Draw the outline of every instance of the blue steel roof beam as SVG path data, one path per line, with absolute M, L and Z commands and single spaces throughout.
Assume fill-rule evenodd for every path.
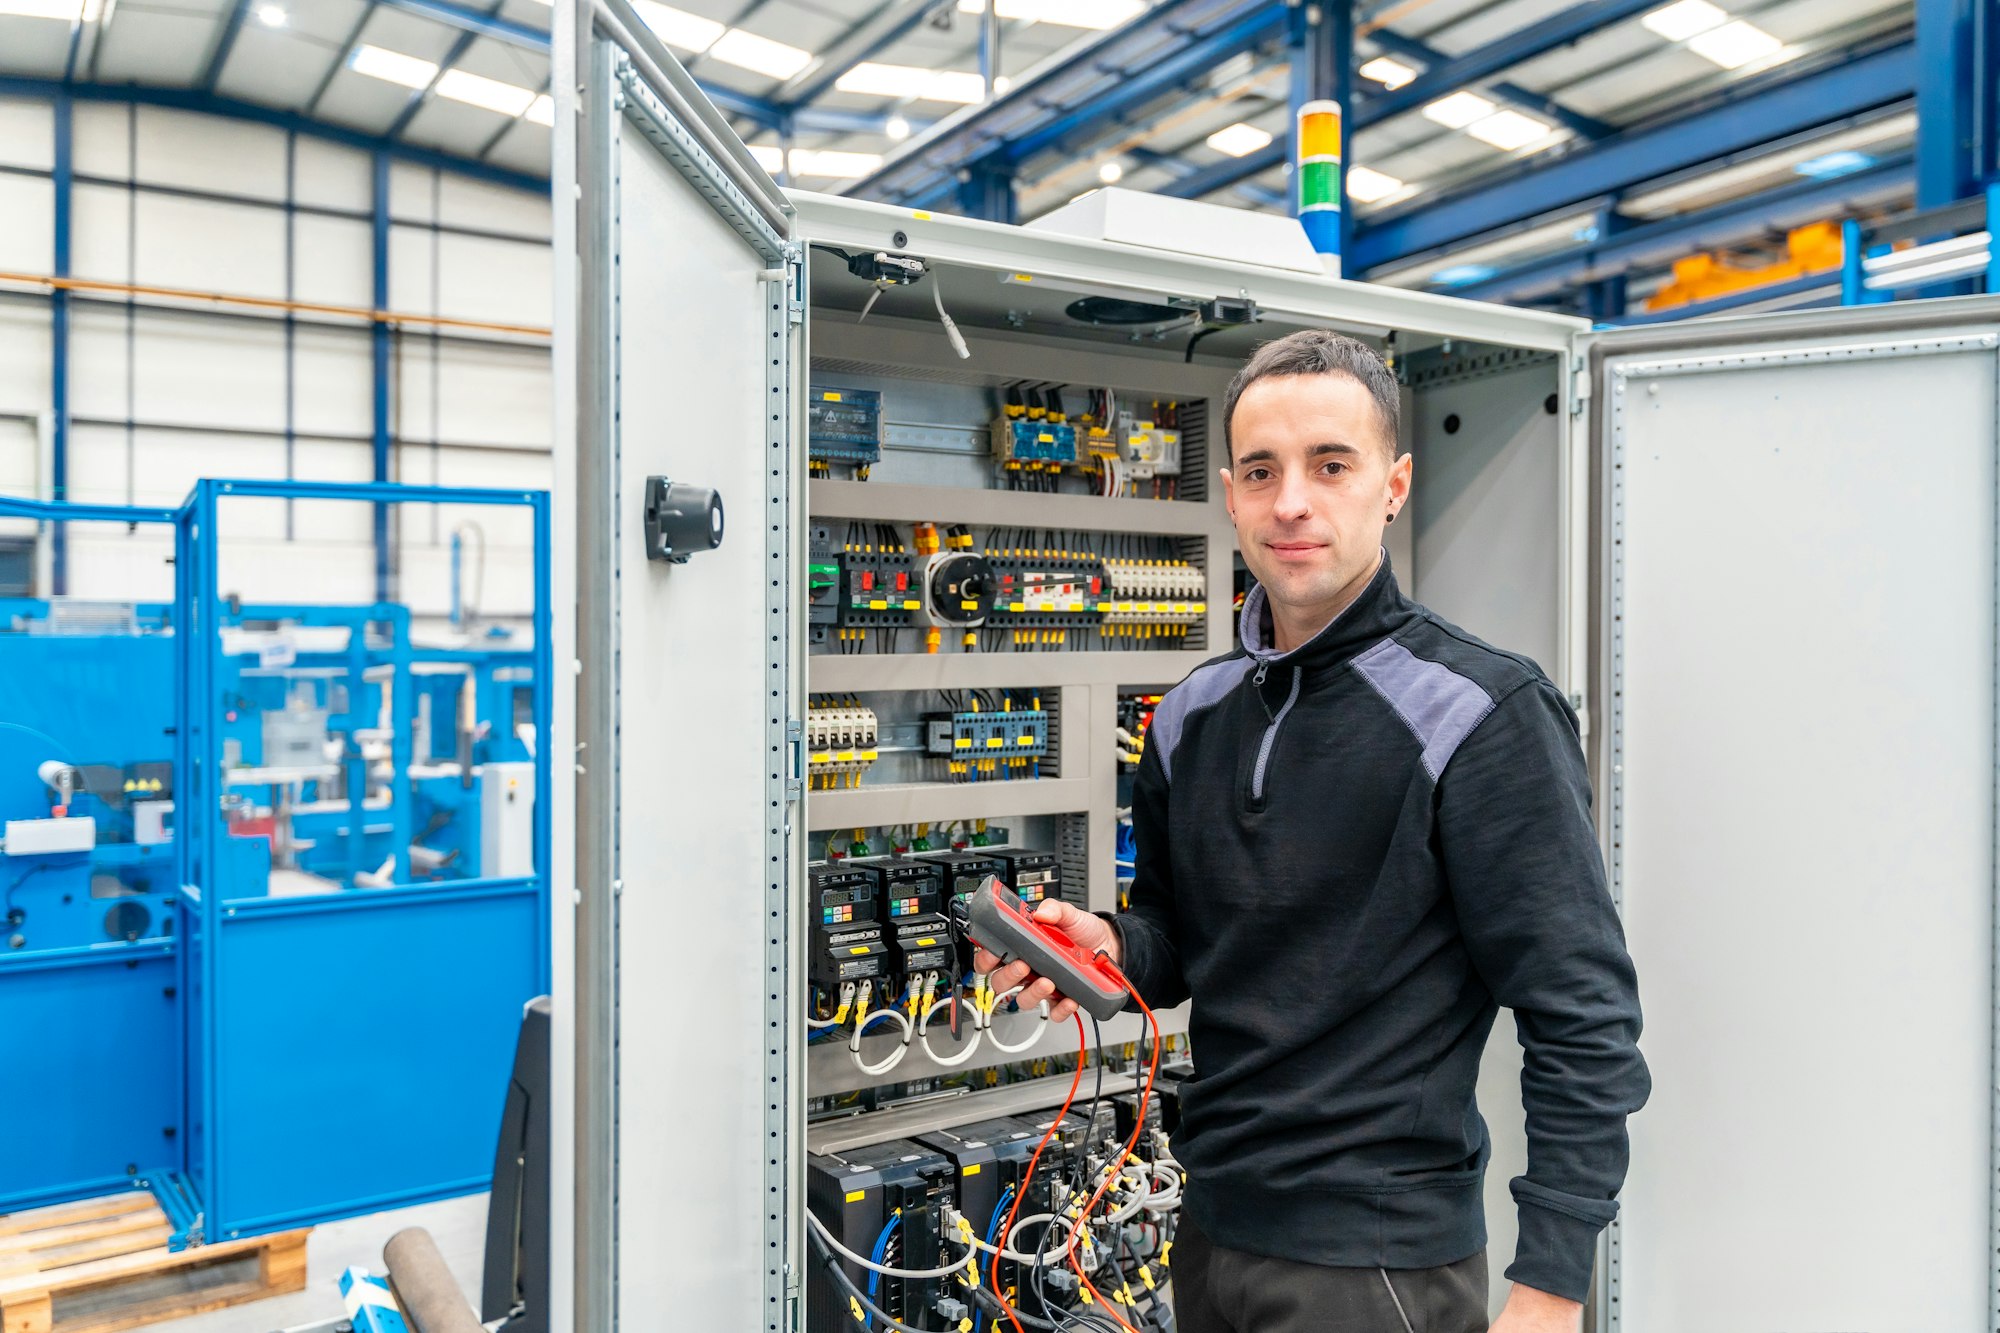
M 1913 176 L 1913 154 L 1901 154 L 1866 169 L 1828 180 L 1801 180 L 1694 213 L 1652 222 L 1630 223 L 1593 244 L 1516 266 L 1480 283 L 1451 288 L 1451 295 L 1480 300 L 1518 302 L 1650 264 L 1665 264 L 1692 253 L 1723 248 L 1778 227 L 1797 226 L 1827 215 L 1851 210 L 1857 203 L 1909 186 Z
M 196 86 L 205 92 L 212 92 L 216 87 L 221 73 L 240 33 L 252 0 L 236 0 L 217 37 L 215 45 Z
M 1132 69 L 1144 69 L 1148 62 L 1164 59 L 1241 15 L 1269 10 L 1284 12 L 1277 0 L 1165 0 L 1121 28 L 1101 32 L 1016 78 L 1007 95 L 954 113 L 898 150 L 882 168 L 842 190 L 853 197 L 907 201 L 952 190 L 958 172 L 989 156 L 1007 156 L 1010 142 L 1076 107 L 1106 96 L 1106 89 Z
M 476 32 L 468 29 L 462 32 L 438 63 L 430 82 L 426 87 L 413 90 L 408 97 L 404 107 L 384 133 L 385 137 L 396 138 L 401 135 L 429 99 L 439 80 L 462 59 L 478 36 Z M 492 17 L 496 14 L 503 0 L 496 0 L 486 16 Z
M 303 114 L 308 117 L 315 116 L 319 105 L 337 76 L 348 64 L 374 10 L 374 5 L 370 4 L 352 26 L 338 48 L 336 57 L 303 106 Z
M 954 0 L 889 0 L 828 48 L 816 65 L 784 82 L 774 93 L 771 100 L 784 107 L 797 108 L 814 102 L 856 65 L 869 61 L 925 22 L 933 12 L 952 4 Z
M 1009 143 L 1008 155 L 1018 163 L 1046 150 L 1066 148 L 1070 139 L 1080 138 L 1099 127 L 1118 124 L 1125 115 L 1195 79 L 1208 75 L 1218 63 L 1283 37 L 1285 30 L 1285 12 L 1282 6 L 1253 11 L 1197 38 L 1180 51 L 1141 70 L 1122 69 L 1104 71 L 1116 83 L 1081 104 L 1063 111 L 1053 121 Z
M 976 161 L 1000 160 L 1017 165 L 1046 150 L 1068 157 L 1080 153 L 1090 137 L 1122 122 L 1127 115 L 1209 73 L 1217 63 L 1280 38 L 1284 30 L 1283 8 L 1251 13 L 1190 44 L 1136 76 L 1117 69 L 1104 71 L 1112 87 L 1059 114 L 1040 128 L 1014 141 L 1003 140 Z M 948 181 L 935 184 L 911 201 L 921 206 L 947 197 L 953 185 Z
M 380 4 L 431 19 L 465 31 L 547 54 L 550 48 L 549 33 L 441 0 L 376 0 Z M 887 126 L 887 116 L 820 109 L 793 111 L 792 125 L 796 130 L 831 133 L 883 133 Z M 787 112 L 771 101 L 713 84 L 702 84 L 704 92 L 723 113 L 751 120 L 766 127 L 778 128 Z
M 186 88 L 155 87 L 142 85 L 64 84 L 56 80 L 0 75 L 0 95 L 44 99 L 63 93 L 76 100 L 117 104 L 130 103 L 206 113 L 269 126 L 368 151 L 380 150 L 402 160 L 458 172 L 480 180 L 545 195 L 550 187 L 547 179 L 414 144 L 390 140 L 294 112 Z
M 1658 8 L 1661 0 L 1585 0 L 1495 41 L 1433 65 L 1409 83 L 1376 96 L 1355 118 L 1357 128 L 1417 109 L 1441 97 L 1482 82 L 1537 57 L 1573 43 L 1620 22 Z
M 1616 128 L 1609 123 L 1573 110 L 1546 94 L 1538 93 L 1509 81 L 1499 80 L 1482 85 L 1496 97 L 1523 109 L 1547 116 L 1580 137 L 1591 140 L 1607 137 Z M 1421 62 L 1428 68 L 1449 62 L 1450 58 L 1423 42 L 1382 28 L 1368 34 L 1367 39 L 1392 54 Z M 1361 116 L 1357 113 L 1357 123 L 1364 123 Z
M 1158 168 L 1180 179 L 1188 178 L 1203 170 L 1182 158 L 1143 146 L 1126 149 L 1124 153 L 1141 166 Z M 1236 185 L 1236 194 L 1249 202 L 1268 208 L 1290 210 L 1290 199 L 1284 192 L 1270 189 L 1247 181 Z M 1152 193 L 1168 193 L 1164 190 Z
M 1768 143 L 1910 97 L 1916 87 L 1915 45 L 1907 41 L 1858 55 L 1842 53 L 1809 71 L 1777 73 L 1733 85 L 1711 104 L 1648 126 L 1628 129 L 1602 141 L 1453 194 L 1396 209 L 1359 228 L 1348 256 L 1355 273 L 1451 246 L 1519 222 L 1576 207 L 1723 156 Z
M 1290 154 L 1289 136 L 1280 136 L 1264 147 L 1239 157 L 1228 158 L 1198 169 L 1159 189 L 1153 193 L 1187 199 L 1202 199 L 1286 163 Z

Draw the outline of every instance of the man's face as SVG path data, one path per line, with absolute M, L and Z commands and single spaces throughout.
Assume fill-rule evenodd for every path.
M 1278 611 L 1303 619 L 1323 611 L 1329 619 L 1374 569 L 1388 515 L 1403 506 L 1409 491 L 1413 462 L 1407 453 L 1391 462 L 1393 443 L 1384 440 L 1386 427 L 1366 387 L 1345 373 L 1271 376 L 1253 383 L 1239 398 L 1231 425 L 1233 467 L 1221 470 L 1226 500 L 1246 563 Z

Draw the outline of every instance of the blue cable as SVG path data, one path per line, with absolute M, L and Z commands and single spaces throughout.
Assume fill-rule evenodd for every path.
M 1010 1183 L 1003 1191 L 998 1200 L 991 1216 L 985 1236 L 985 1243 L 989 1246 L 996 1246 L 995 1235 L 1002 1223 L 1011 1200 L 1015 1192 L 1015 1187 Z M 995 1254 L 991 1262 L 996 1270 L 1001 1256 Z
M 900 1212 L 892 1212 L 891 1217 L 878 1237 L 871 1254 L 872 1261 L 877 1264 L 886 1264 L 885 1257 L 890 1239 L 900 1222 Z M 878 1294 L 882 1274 L 871 1269 L 868 1276 L 868 1296 L 870 1301 L 879 1305 Z M 872 1329 L 872 1316 L 864 1321 L 864 1328 Z

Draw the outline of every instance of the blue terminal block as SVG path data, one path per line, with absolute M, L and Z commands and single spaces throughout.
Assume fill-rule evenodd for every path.
M 1072 466 L 1078 461 L 1076 428 L 1067 422 L 1017 418 L 996 419 L 993 427 L 995 456 L 1004 461 Z
M 808 459 L 822 475 L 833 466 L 853 467 L 861 473 L 880 460 L 883 439 L 882 396 L 879 391 L 814 385 L 807 394 Z

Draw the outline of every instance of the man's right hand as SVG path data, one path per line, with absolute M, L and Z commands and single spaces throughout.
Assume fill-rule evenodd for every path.
M 1058 996 L 1054 982 L 1035 974 L 1024 960 L 1001 965 L 999 958 L 981 948 L 975 953 L 974 970 L 992 974 L 989 983 L 995 995 L 1025 984 L 1025 990 L 1015 998 L 1020 1007 L 1031 1010 L 1044 1001 L 1053 1000 L 1049 1018 L 1055 1022 L 1065 1022 L 1079 1010 L 1075 1001 Z M 1116 931 L 1102 918 L 1083 911 L 1066 902 L 1046 900 L 1034 907 L 1034 919 L 1059 929 L 1081 947 L 1094 953 L 1102 949 L 1115 965 L 1122 966 L 1121 947 Z

